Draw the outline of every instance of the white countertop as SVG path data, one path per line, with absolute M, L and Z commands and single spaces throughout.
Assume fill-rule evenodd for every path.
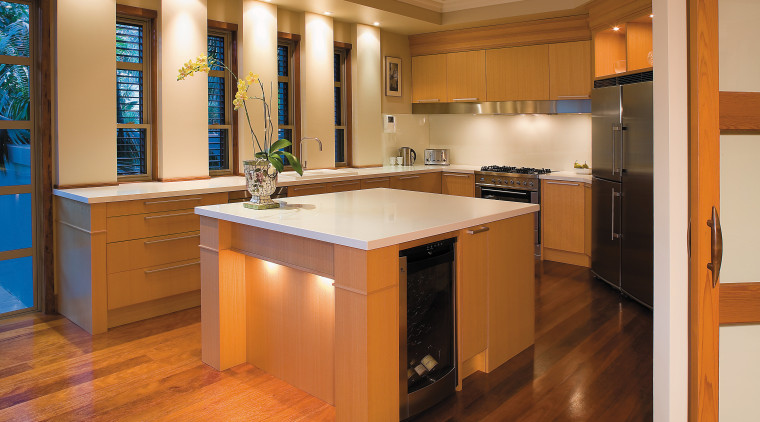
M 540 175 L 540 179 L 556 180 L 561 181 L 567 181 L 587 183 L 592 183 L 593 177 L 591 174 L 587 175 L 578 174 L 573 171 L 558 171 L 548 174 Z
M 539 211 L 539 205 L 388 189 L 370 189 L 290 198 L 276 200 L 284 205 L 281 209 L 261 210 L 247 209 L 240 203 L 205 206 L 195 208 L 196 214 L 232 222 L 365 250 L 375 249 Z
M 228 176 L 201 180 L 173 182 L 145 182 L 125 183 L 114 186 L 68 189 L 54 189 L 54 195 L 89 204 L 188 195 L 245 190 L 245 178 L 241 176 Z M 281 174 L 278 179 L 277 186 L 285 186 L 319 183 L 341 180 L 352 180 L 370 177 L 390 176 L 400 174 L 413 174 L 433 172 L 451 172 L 471 174 L 480 167 L 459 165 L 443 166 L 391 166 L 364 168 L 357 168 L 330 170 L 307 170 L 303 177 L 298 177 L 295 172 L 286 172 Z

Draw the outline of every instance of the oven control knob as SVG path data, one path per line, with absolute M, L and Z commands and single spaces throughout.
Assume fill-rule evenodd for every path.
M 497 180 L 495 179 L 491 179 L 492 184 L 496 184 L 497 182 Z
M 515 181 L 511 180 L 510 179 L 509 184 L 514 184 L 514 182 Z
M 534 185 L 533 181 L 532 183 L 531 181 L 529 184 L 530 187 L 533 187 Z
M 527 184 L 528 183 L 524 181 L 522 182 L 523 186 L 526 186 Z

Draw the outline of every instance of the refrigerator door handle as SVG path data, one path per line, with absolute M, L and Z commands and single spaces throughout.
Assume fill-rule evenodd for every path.
M 616 151 L 617 133 L 620 129 L 620 124 L 612 124 L 612 139 L 611 137 L 612 144 L 612 174 L 615 175 L 617 171 L 616 168 L 616 160 L 617 156 Z
M 615 232 L 615 198 L 621 196 L 620 192 L 616 192 L 614 188 L 612 188 L 611 201 L 611 240 L 622 238 L 622 236 Z
M 625 138 L 625 132 L 628 128 L 622 125 L 619 126 L 620 136 L 620 162 L 619 173 L 622 177 L 622 175 L 625 170 L 625 148 L 624 144 Z

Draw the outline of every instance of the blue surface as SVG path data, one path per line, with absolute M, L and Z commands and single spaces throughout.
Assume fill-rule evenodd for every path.
M 33 266 L 33 257 L 25 257 L 10 260 L 0 261 L 0 287 L 5 290 L 21 302 L 21 305 L 8 303 L 4 302 L 0 302 L 0 314 L 20 309 L 29 308 L 34 306 Z
M 32 247 L 32 223 L 31 200 L 31 194 L 16 194 L 14 195 L 0 195 L 0 251 L 5 251 L 28 248 Z

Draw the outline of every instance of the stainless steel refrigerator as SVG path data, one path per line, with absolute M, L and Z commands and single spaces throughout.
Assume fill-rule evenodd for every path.
M 649 308 L 653 305 L 653 84 L 649 81 L 618 85 L 596 88 L 592 91 L 592 161 L 593 167 L 592 202 L 592 270 L 593 274 Z

